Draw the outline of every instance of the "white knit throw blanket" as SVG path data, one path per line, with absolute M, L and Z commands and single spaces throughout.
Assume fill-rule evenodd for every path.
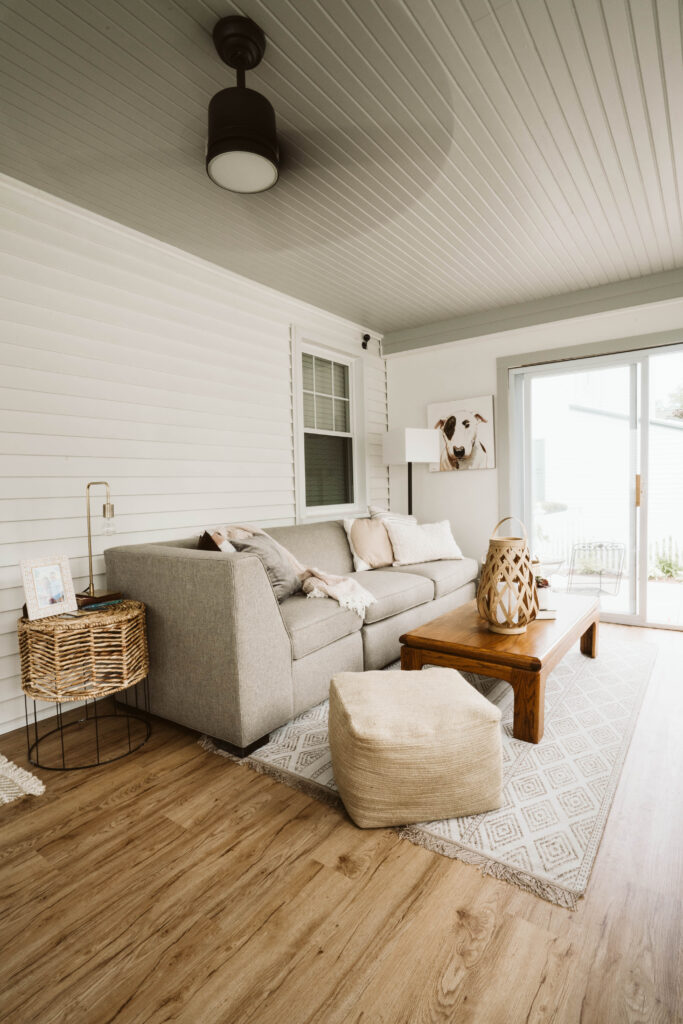
M 224 535 L 227 540 L 244 540 L 254 536 L 267 536 L 287 558 L 302 582 L 302 589 L 308 598 L 321 598 L 328 597 L 338 602 L 341 608 L 356 612 L 361 618 L 365 617 L 367 607 L 375 603 L 376 598 L 351 577 L 335 575 L 316 568 L 303 566 L 294 555 L 263 530 L 257 527 L 248 525 L 232 525 L 221 528 L 218 532 Z

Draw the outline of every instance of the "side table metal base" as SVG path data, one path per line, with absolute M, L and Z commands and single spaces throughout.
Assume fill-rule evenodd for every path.
M 27 754 L 31 764 L 42 769 L 58 771 L 87 769 L 107 764 L 125 757 L 141 748 L 151 736 L 151 725 L 145 714 L 149 712 L 149 686 L 147 677 L 135 686 L 104 698 L 84 700 L 83 704 L 73 709 L 78 718 L 68 713 L 70 720 L 65 721 L 64 702 L 55 701 L 57 725 L 40 735 L 36 701 L 33 697 L 33 722 L 29 714 L 28 699 L 24 693 Z M 84 748 L 95 753 L 95 760 L 80 761 L 84 754 Z M 78 731 L 75 757 L 70 741 Z M 108 703 L 114 710 L 102 712 L 102 706 Z M 129 701 L 129 691 L 133 691 L 134 703 Z M 118 702 L 115 697 L 124 698 L 125 703 Z M 50 737 L 55 738 L 47 743 Z

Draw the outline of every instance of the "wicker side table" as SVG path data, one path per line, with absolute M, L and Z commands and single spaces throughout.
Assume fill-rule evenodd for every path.
M 149 667 L 144 603 L 126 600 L 115 605 L 71 618 L 56 616 L 37 620 L 19 619 L 18 628 L 22 683 L 24 694 L 28 756 L 31 763 L 42 768 L 58 770 L 92 767 L 118 759 L 140 748 L 152 733 L 149 722 L 141 713 L 149 711 L 148 672 Z M 80 726 L 78 744 L 81 749 L 87 746 L 88 732 L 93 734 L 96 758 L 87 762 L 67 763 L 65 730 Z M 37 700 L 55 703 L 57 727 L 39 737 L 36 704 Z M 65 722 L 62 704 L 85 703 L 85 717 L 72 716 Z M 51 745 L 58 764 L 43 763 L 38 750 Z M 97 703 L 108 697 L 112 698 L 113 712 L 102 713 Z M 34 739 L 32 744 L 27 697 L 33 700 L 33 727 Z M 114 699 L 115 694 L 125 694 L 125 708 Z M 142 707 L 140 707 L 138 684 L 142 684 Z M 135 695 L 134 707 L 128 700 L 129 691 Z M 123 745 L 123 752 L 115 752 Z

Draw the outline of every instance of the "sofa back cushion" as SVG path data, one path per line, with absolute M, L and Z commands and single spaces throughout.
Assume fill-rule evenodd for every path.
M 352 557 L 343 525 L 339 520 L 327 522 L 270 528 L 267 533 L 291 552 L 305 567 L 312 567 L 338 575 L 346 575 L 354 571 Z

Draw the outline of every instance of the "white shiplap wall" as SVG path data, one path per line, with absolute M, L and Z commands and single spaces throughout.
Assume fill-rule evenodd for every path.
M 386 369 L 378 355 L 361 353 L 361 328 L 0 175 L 0 732 L 23 723 L 15 624 L 23 599 L 18 566 L 20 559 L 54 553 L 68 555 L 77 590 L 86 583 L 87 563 L 83 493 L 87 480 L 108 479 L 116 509 L 117 538 L 95 537 L 97 585 L 104 585 L 102 549 L 106 546 L 188 536 L 206 524 L 229 521 L 255 522 L 265 526 L 294 522 L 294 477 L 289 327 L 293 323 L 327 347 L 364 356 L 368 493 L 371 500 L 387 504 L 387 471 L 381 463 L 380 433 L 387 428 Z M 103 498 L 93 495 L 93 511 L 98 512 Z

